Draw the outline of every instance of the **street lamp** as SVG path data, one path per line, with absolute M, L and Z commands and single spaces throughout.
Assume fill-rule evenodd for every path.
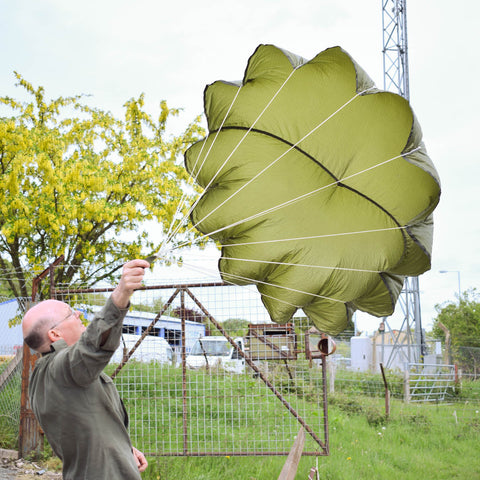
M 440 270 L 439 273 L 457 273 L 458 279 L 458 286 L 459 302 L 460 304 L 461 294 L 460 277 L 460 271 L 456 270 Z

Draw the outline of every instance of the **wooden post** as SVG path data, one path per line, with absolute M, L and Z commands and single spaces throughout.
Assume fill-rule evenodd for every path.
M 298 433 L 294 443 L 290 451 L 286 461 L 278 479 L 279 480 L 294 480 L 298 467 L 301 458 L 305 440 L 305 432 L 302 426 Z
M 23 352 L 23 365 L 22 374 L 21 397 L 19 436 L 18 458 L 24 458 L 34 452 L 38 455 L 43 449 L 43 432 L 35 417 L 31 408 L 28 394 L 29 378 L 38 357 L 36 354 L 32 354 L 30 348 L 24 343 Z
M 383 365 L 383 363 L 380 363 L 380 367 L 383 379 L 385 390 L 385 412 L 386 418 L 388 418 L 390 414 L 390 393 Z

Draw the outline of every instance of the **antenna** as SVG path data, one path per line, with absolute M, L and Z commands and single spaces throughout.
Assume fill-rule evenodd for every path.
M 399 94 L 409 101 L 410 97 L 409 81 L 406 0 L 382 0 L 383 59 L 384 81 L 384 89 Z M 420 305 L 419 282 L 418 277 L 405 277 L 404 286 L 399 298 L 399 303 L 403 311 L 404 319 L 400 331 L 394 332 L 390 327 L 386 316 L 383 320 L 389 329 L 394 341 L 394 346 L 387 361 L 382 360 L 388 368 L 396 355 L 402 355 L 405 361 L 411 363 L 421 363 L 426 353 L 425 341 L 422 326 Z M 412 339 L 412 329 L 415 333 Z

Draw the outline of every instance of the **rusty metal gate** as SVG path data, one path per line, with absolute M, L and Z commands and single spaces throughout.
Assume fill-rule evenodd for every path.
M 287 455 L 301 426 L 305 430 L 306 438 L 303 455 L 329 455 L 326 388 L 326 352 L 319 350 L 324 338 L 307 324 L 306 318 L 294 318 L 289 325 L 277 325 L 267 321 L 265 311 L 256 290 L 219 283 L 147 286 L 133 294 L 131 310 L 124 322 L 124 331 L 128 341 L 121 345 L 121 354 L 113 357 L 108 369 L 129 411 L 132 442 L 149 455 L 181 456 Z M 89 316 L 102 305 L 111 288 L 55 290 L 55 297 L 81 309 Z M 226 327 L 234 319 L 247 326 L 239 337 Z M 221 349 L 212 355 L 206 349 L 208 341 L 223 341 Z M 200 355 L 193 355 L 199 347 Z M 154 305 L 162 305 L 154 311 Z

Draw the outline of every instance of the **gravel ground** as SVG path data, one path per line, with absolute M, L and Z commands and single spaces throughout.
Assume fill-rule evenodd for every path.
M 0 449 L 0 480 L 62 480 L 62 474 L 45 470 L 42 466 L 37 464 L 34 462 L 29 462 L 22 459 L 17 459 L 18 455 L 16 451 Z

